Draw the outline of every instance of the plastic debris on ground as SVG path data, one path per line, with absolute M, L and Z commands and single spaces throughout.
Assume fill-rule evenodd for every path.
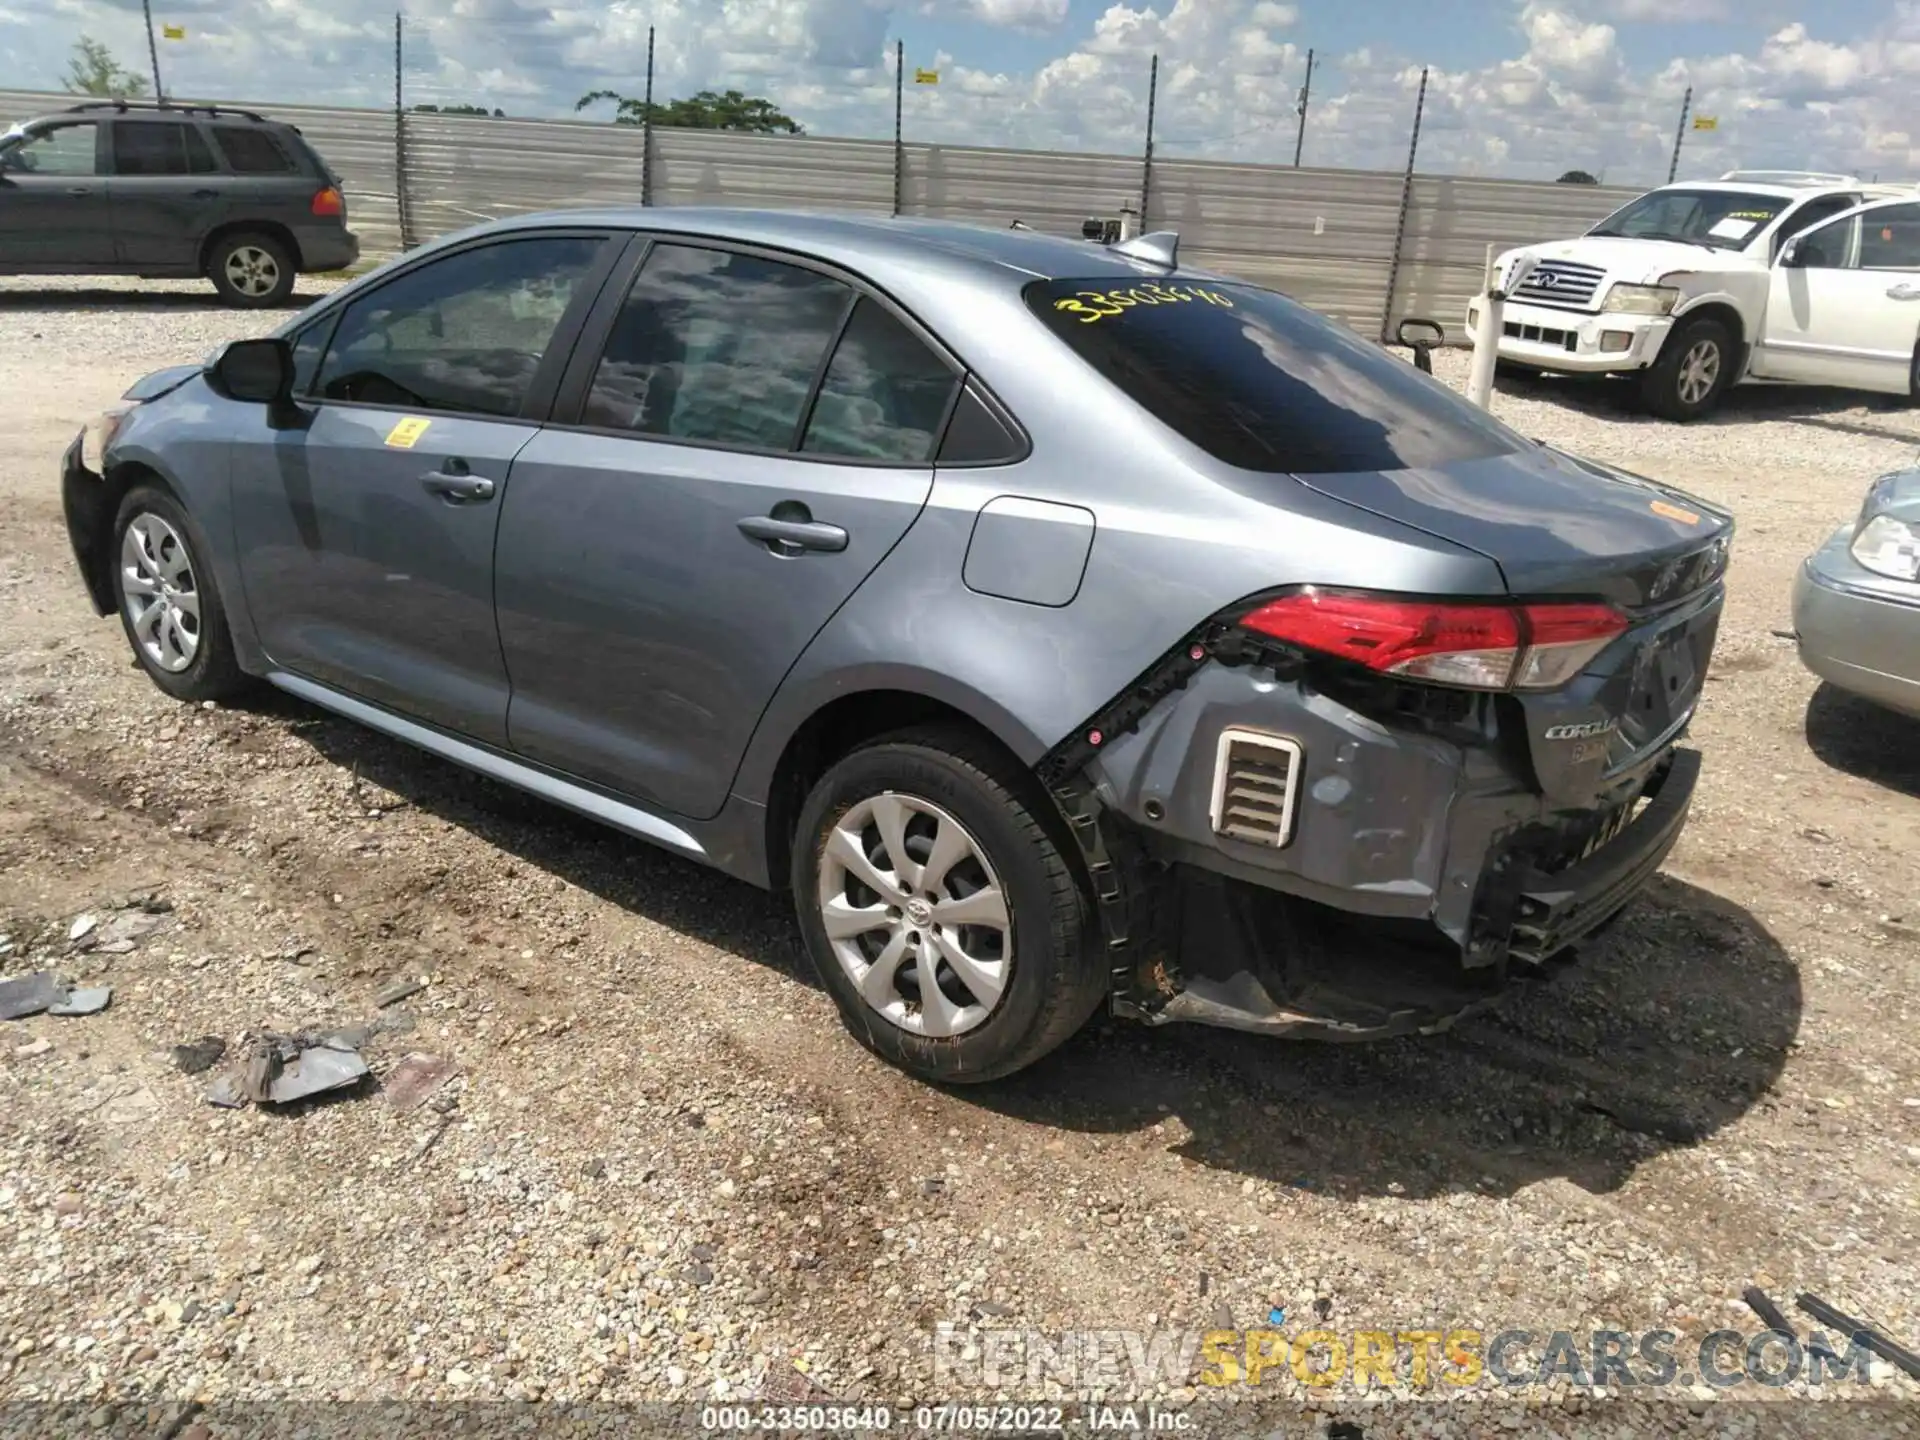
M 42 971 L 31 975 L 0 982 L 0 1020 L 22 1019 L 45 1012 L 56 1016 L 71 1017 L 90 1015 L 105 1009 L 112 1000 L 112 987 L 76 987 L 52 971 Z

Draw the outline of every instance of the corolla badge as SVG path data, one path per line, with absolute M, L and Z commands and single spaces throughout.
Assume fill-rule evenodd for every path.
M 1611 717 L 1601 721 L 1551 726 L 1544 731 L 1544 738 L 1548 740 L 1569 740 L 1586 739 L 1610 733 L 1617 728 L 1617 718 Z

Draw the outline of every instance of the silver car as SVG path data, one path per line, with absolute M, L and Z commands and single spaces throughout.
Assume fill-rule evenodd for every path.
M 1794 584 L 1793 617 L 1800 657 L 1808 669 L 1837 688 L 1911 716 L 1920 717 L 1920 467 L 1886 475 L 1872 483 L 1857 519 L 1840 528 L 1804 562 Z
M 234 696 L 254 679 L 758 885 L 790 890 L 807 948 L 854 1034 L 887 1059 L 939 1081 L 988 1080 L 1046 1055 L 1101 1007 L 1135 1018 L 1349 1038 L 1440 1028 L 1610 920 L 1661 864 L 1686 819 L 1699 757 L 1682 747 L 1717 633 L 1732 521 L 1703 501 L 1526 440 L 1381 349 L 1275 293 L 1180 266 L 1171 235 L 1109 245 L 943 223 L 690 209 L 629 209 L 514 218 L 441 240 L 345 287 L 264 338 L 145 379 L 64 458 L 64 505 L 82 578 L 160 688 L 187 701 Z

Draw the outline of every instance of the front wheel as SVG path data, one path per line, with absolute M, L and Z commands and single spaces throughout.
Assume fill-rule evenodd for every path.
M 1663 419 L 1685 422 L 1700 418 L 1716 407 L 1733 377 L 1735 343 L 1725 324 L 1705 317 L 1681 323 L 1670 333 L 1656 362 L 1646 371 L 1642 383 L 1642 399 L 1646 409 Z
M 847 755 L 818 782 L 804 805 L 794 842 L 791 879 L 798 919 L 813 964 L 853 1034 L 882 1058 L 919 1077 L 940 1082 L 979 1082 L 1004 1076 L 1033 1063 L 1065 1041 L 1088 1019 L 1107 990 L 1103 959 L 1086 934 L 1087 914 L 1079 886 L 1018 765 L 964 731 L 932 730 L 895 735 Z
M 226 699 L 244 690 L 249 682 L 238 664 L 223 607 L 197 527 L 174 496 L 156 484 L 138 484 L 125 495 L 116 517 L 114 589 L 123 626 L 136 658 L 156 686 L 176 699 L 192 702 Z

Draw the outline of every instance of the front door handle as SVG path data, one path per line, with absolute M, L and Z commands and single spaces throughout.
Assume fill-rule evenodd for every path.
M 220 192 L 214 189 L 199 189 L 191 192 L 191 198 L 198 200 L 209 200 L 218 198 Z
M 66 189 L 66 193 L 70 196 L 85 196 L 92 194 L 92 187 L 84 186 L 71 186 Z
M 421 477 L 421 484 L 429 493 L 438 495 L 449 504 L 461 504 L 487 501 L 494 497 L 496 487 L 492 480 L 467 473 L 464 466 L 454 471 L 451 461 L 449 471 L 433 471 Z
M 1904 282 L 1893 286 L 1886 291 L 1887 298 L 1903 301 L 1910 300 L 1920 300 L 1920 289 Z
M 764 543 L 776 554 L 792 556 L 808 551 L 835 553 L 845 550 L 849 541 L 848 533 L 840 527 L 807 519 L 754 516 L 738 521 L 738 529 L 750 538 Z

